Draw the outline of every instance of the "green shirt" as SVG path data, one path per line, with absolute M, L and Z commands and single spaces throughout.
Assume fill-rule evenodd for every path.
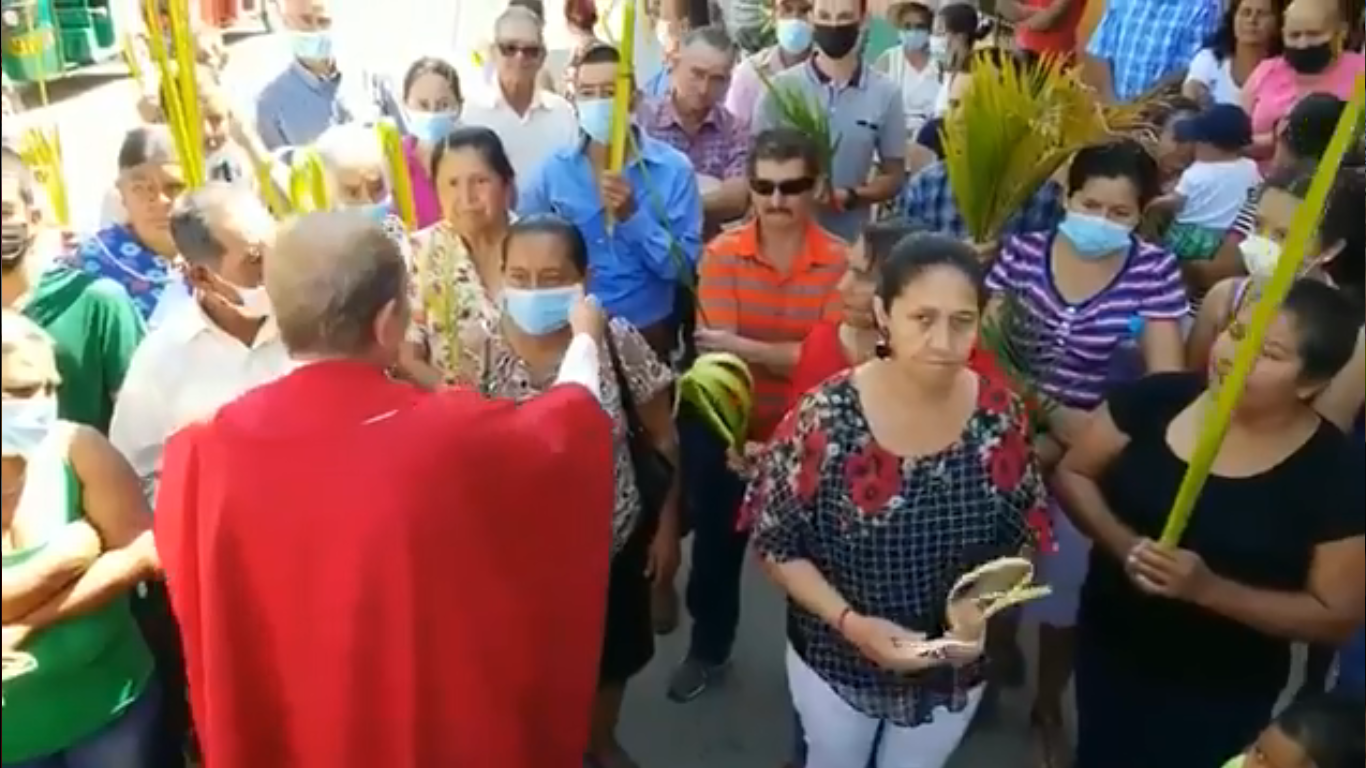
M 101 607 L 38 631 L 19 649 L 32 655 L 38 664 L 32 671 L 3 682 L 3 719 L 0 725 L 0 761 L 7 765 L 59 753 L 100 731 L 123 713 L 143 693 L 153 671 L 153 659 L 131 611 L 128 598 L 122 596 Z M 64 456 L 41 448 L 29 465 L 19 509 L 31 504 L 46 512 L 47 533 L 54 534 L 64 525 L 83 517 L 80 482 Z M 41 553 L 51 538 L 43 538 L 40 544 L 3 554 L 3 571 L 8 572 Z
M 865 63 L 872 65 L 882 53 L 900 44 L 899 32 L 893 24 L 882 16 L 878 15 L 870 18 L 865 35 L 863 57 Z
M 55 342 L 58 371 L 62 379 L 58 392 L 59 417 L 87 425 L 106 434 L 112 417 L 115 399 L 129 365 L 133 353 L 145 334 L 145 324 L 124 288 L 111 280 L 94 276 L 65 266 L 54 266 L 45 272 L 20 308 L 24 314 L 48 332 Z

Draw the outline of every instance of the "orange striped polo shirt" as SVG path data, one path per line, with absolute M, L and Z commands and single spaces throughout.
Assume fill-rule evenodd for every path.
M 728 330 L 757 341 L 772 343 L 800 343 L 818 323 L 838 307 L 837 284 L 847 267 L 847 243 L 812 222 L 808 224 L 803 251 L 789 269 L 783 269 L 761 254 L 757 221 L 753 220 L 720 235 L 707 245 L 699 266 L 699 303 L 698 326 Z M 751 368 L 755 383 L 754 409 L 749 438 L 757 440 L 766 439 L 783 415 L 789 398 L 790 376 L 755 366 Z

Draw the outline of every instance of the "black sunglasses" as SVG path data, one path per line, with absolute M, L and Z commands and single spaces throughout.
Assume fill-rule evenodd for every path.
M 544 48 L 539 45 L 525 45 L 513 43 L 498 43 L 497 48 L 502 55 L 510 58 L 519 55 L 528 59 L 538 59 L 544 54 Z
M 764 196 L 769 196 L 777 192 L 786 197 L 797 196 L 811 191 L 815 187 L 816 180 L 810 176 L 774 182 L 773 180 L 757 178 L 750 180 L 750 188 L 752 192 Z

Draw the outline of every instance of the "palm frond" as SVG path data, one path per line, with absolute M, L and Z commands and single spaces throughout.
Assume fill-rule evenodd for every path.
M 1014 390 L 1026 399 L 1031 411 L 1031 422 L 1045 424 L 1046 417 L 1057 405 L 1038 388 L 1038 381 L 1052 362 L 1043 342 L 1045 336 L 1035 316 L 1023 307 L 1018 296 L 1010 291 L 1004 291 L 993 310 L 983 318 L 979 333 L 979 345 L 993 356 L 997 364 L 1010 381 Z
M 980 54 L 974 64 L 972 85 L 964 95 L 961 105 L 945 118 L 942 134 L 945 164 L 952 192 L 970 236 L 981 243 L 998 238 L 1011 216 L 1024 205 L 1035 192 L 1075 151 L 1112 133 L 1106 114 L 1072 68 L 1059 58 L 1047 57 L 1027 66 L 1011 61 L 999 62 Z M 1129 113 L 1121 112 L 1111 118 L 1123 121 Z
M 831 171 L 839 140 L 831 128 L 829 111 L 818 100 L 796 87 L 777 84 L 759 68 L 755 69 L 770 99 L 770 107 L 782 125 L 795 129 L 812 138 L 821 154 L 821 172 L 828 178 Z

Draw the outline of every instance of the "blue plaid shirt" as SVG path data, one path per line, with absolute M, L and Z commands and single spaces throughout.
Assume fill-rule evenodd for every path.
M 1087 53 L 1110 64 L 1114 95 L 1118 101 L 1130 101 L 1175 72 L 1184 72 L 1207 38 L 1217 31 L 1222 17 L 1222 0 L 1111 0 L 1104 10 L 1103 15 L 1087 46 Z
M 964 239 L 969 236 L 965 222 L 960 214 L 950 185 L 946 166 L 940 161 L 920 170 L 906 183 L 898 202 L 899 213 L 911 225 L 933 232 Z M 1008 221 L 1002 236 L 1027 232 L 1052 230 L 1061 220 L 1063 213 L 1063 196 L 1061 187 L 1050 179 L 1031 197 L 1015 216 Z

